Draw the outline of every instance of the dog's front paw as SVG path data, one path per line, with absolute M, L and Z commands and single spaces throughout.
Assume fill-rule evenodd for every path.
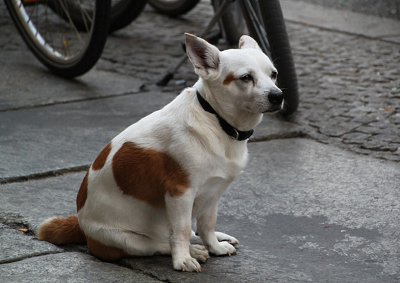
M 197 260 L 204 263 L 205 262 L 206 262 L 208 258 L 210 258 L 208 250 L 203 246 L 201 245 L 193 245 L 193 244 L 189 246 L 190 250 L 190 255 Z
M 221 241 L 223 242 L 220 242 L 216 245 L 211 247 L 210 245 L 209 250 L 209 252 L 213 254 L 218 256 L 221 255 L 227 255 L 229 256 L 237 254 L 237 252 L 234 246 L 229 243 L 225 241 Z
M 215 236 L 216 236 L 219 242 L 225 241 L 234 246 L 239 245 L 239 241 L 236 238 L 221 232 L 215 232 Z
M 183 258 L 175 259 L 173 261 L 173 267 L 175 270 L 182 271 L 193 272 L 193 271 L 197 272 L 201 272 L 201 267 L 197 260 L 195 258 L 189 257 L 185 257 L 187 258 Z

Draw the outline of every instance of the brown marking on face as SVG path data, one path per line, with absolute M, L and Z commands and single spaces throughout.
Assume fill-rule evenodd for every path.
M 85 204 L 87 197 L 88 176 L 89 173 L 88 171 L 81 184 L 79 191 L 77 195 L 76 201 L 77 207 L 77 212 L 81 211 L 80 210 Z
M 230 73 L 229 73 L 223 82 L 223 85 L 227 86 L 228 85 L 234 80 L 235 80 L 234 75 L 232 72 Z
M 101 152 L 95 160 L 92 165 L 92 169 L 94 170 L 98 170 L 102 169 L 105 164 L 106 161 L 109 154 L 111 150 L 111 143 L 108 143 L 104 149 Z
M 39 240 L 47 241 L 52 243 L 56 245 L 73 244 L 84 244 L 86 241 L 85 236 L 79 225 L 77 216 L 74 215 L 67 218 L 60 218 L 58 217 L 52 218 L 42 223 L 39 227 L 38 232 L 36 236 Z
M 130 257 L 130 255 L 129 255 L 122 250 L 114 247 L 107 246 L 101 243 L 100 242 L 89 237 L 86 237 L 88 249 L 91 254 L 104 261 L 114 261 L 123 258 Z
M 174 159 L 167 154 L 151 149 L 144 149 L 131 142 L 126 142 L 116 153 L 113 157 L 112 166 L 114 177 L 117 184 L 123 193 L 145 202 L 156 208 L 161 208 L 165 207 L 165 195 L 168 191 L 171 197 L 176 197 L 180 196 L 188 189 L 190 184 L 188 175 Z

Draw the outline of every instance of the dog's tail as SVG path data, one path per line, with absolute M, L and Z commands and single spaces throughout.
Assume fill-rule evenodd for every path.
M 39 225 L 38 231 L 36 235 L 37 239 L 50 242 L 56 245 L 71 244 L 82 244 L 86 243 L 86 239 L 85 235 L 81 229 L 79 225 L 77 216 L 71 216 L 67 218 L 60 218 L 56 217 L 48 219 Z

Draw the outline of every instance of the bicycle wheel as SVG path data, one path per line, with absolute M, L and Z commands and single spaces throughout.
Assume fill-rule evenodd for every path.
M 248 34 L 254 38 L 259 44 L 262 49 L 271 59 L 279 72 L 277 84 L 283 92 L 285 101 L 285 108 L 281 113 L 284 115 L 290 115 L 297 111 L 299 103 L 299 99 L 297 79 L 293 58 L 284 20 L 280 5 L 279 0 L 237 0 L 228 7 L 226 12 L 222 15 L 220 23 L 224 30 L 224 33 L 228 42 L 236 44 L 242 34 Z M 214 9 L 219 7 L 221 0 L 213 0 Z
M 170 16 L 176 16 L 184 14 L 188 12 L 195 7 L 200 0 L 149 0 L 149 4 L 159 12 L 159 13 Z
M 9 12 L 18 30 L 28 47 L 40 62 L 53 72 L 64 77 L 75 77 L 83 74 L 92 68 L 99 58 L 106 42 L 109 24 L 110 8 L 110 0 L 5 0 Z M 80 31 L 75 22 L 71 17 L 70 6 L 78 9 L 81 16 L 81 20 L 84 24 L 84 30 Z M 53 1 L 59 3 L 51 8 L 48 4 Z M 65 14 L 68 20 L 64 20 L 60 15 Z M 90 14 L 86 12 L 88 9 L 95 12 Z
M 134 20 L 138 17 L 143 10 L 148 0 L 111 0 L 111 11 L 110 18 L 109 33 L 119 29 L 123 28 L 128 25 Z M 68 2 L 68 14 L 62 8 L 63 2 L 59 1 L 50 1 L 48 4 L 52 10 L 65 20 L 68 21 L 70 18 L 79 30 L 85 31 L 86 27 L 87 18 L 92 17 L 93 13 L 93 7 L 88 6 L 84 7 L 85 9 L 85 16 L 82 16 L 82 7 L 77 0 L 63 0 Z

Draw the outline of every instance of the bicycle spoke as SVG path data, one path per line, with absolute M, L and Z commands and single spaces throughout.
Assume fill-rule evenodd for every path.
M 261 47 L 266 54 L 271 58 L 271 55 L 269 51 L 271 49 L 267 40 L 267 34 L 264 28 L 264 26 L 262 22 L 260 22 L 259 16 L 255 11 L 252 4 L 248 1 L 244 0 L 246 1 L 243 1 L 246 8 L 249 13 L 248 14 L 252 22 L 256 24 L 253 25 L 255 31 L 257 35 L 260 40 L 259 45 L 260 43 Z M 258 5 L 258 2 L 253 4 Z
M 65 5 L 63 0 L 60 0 L 59 2 L 68 19 L 68 21 L 70 24 L 73 31 L 77 36 L 80 41 L 81 41 L 82 45 L 84 45 L 84 41 L 81 36 L 73 21 L 71 17 L 68 9 Z
M 90 22 L 90 27 L 92 24 L 92 19 L 89 14 L 87 10 L 84 8 L 82 8 L 82 4 L 79 0 L 79 5 L 80 11 L 84 24 L 86 32 L 90 31 L 89 30 L 89 26 L 87 20 L 91 21 Z

